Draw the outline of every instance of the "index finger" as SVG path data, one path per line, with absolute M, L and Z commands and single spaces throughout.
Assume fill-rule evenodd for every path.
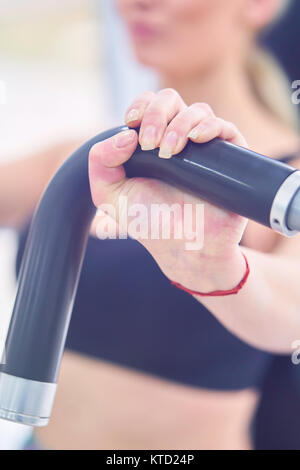
M 144 113 L 144 112 L 153 99 L 155 98 L 156 94 L 151 91 L 146 91 L 138 96 L 133 102 L 130 106 L 126 112 L 125 117 L 125 122 L 128 127 L 136 127 L 140 126 Z

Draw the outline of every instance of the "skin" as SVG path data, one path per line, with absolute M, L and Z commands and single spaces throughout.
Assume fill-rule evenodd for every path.
M 205 212 L 204 247 L 199 251 L 187 251 L 185 247 L 186 239 L 154 240 L 139 240 L 151 254 L 166 276 L 191 290 L 206 293 L 219 290 L 228 290 L 234 288 L 244 276 L 245 268 L 244 251 L 253 270 L 245 287 L 237 296 L 219 297 L 194 297 L 202 303 L 231 331 L 252 345 L 271 352 L 290 353 L 293 340 L 300 336 L 300 322 L 297 306 L 300 301 L 298 286 L 300 256 L 295 258 L 295 244 L 300 253 L 299 239 L 291 245 L 288 240 L 284 240 L 278 249 L 268 256 L 261 254 L 254 250 L 241 248 L 239 244 L 247 227 L 247 220 L 236 214 L 216 208 L 209 203 L 205 203 Z M 135 127 L 140 126 L 139 136 L 135 130 L 125 131 L 114 137 L 95 145 L 90 151 L 90 178 L 93 201 L 97 207 L 103 202 L 117 206 L 120 197 L 128 196 L 128 206 L 138 203 L 149 207 L 152 202 L 164 202 L 170 205 L 176 203 L 183 207 L 185 196 L 180 189 L 171 188 L 162 182 L 139 178 L 127 179 L 122 164 L 130 158 L 139 141 L 142 147 L 148 149 L 160 147 L 159 155 L 163 158 L 169 158 L 183 149 L 189 139 L 196 143 L 205 143 L 217 137 L 245 147 L 246 141 L 234 125 L 215 116 L 209 105 L 198 103 L 187 107 L 175 90 L 166 89 L 155 94 L 145 94 L 137 98 L 128 113 L 131 119 L 135 109 L 137 118 L 127 124 Z M 295 276 L 289 276 L 284 289 L 278 289 L 282 284 L 282 267 Z M 189 197 L 189 203 L 195 204 L 203 202 L 196 197 Z M 147 132 L 150 127 L 152 140 L 148 138 Z M 175 217 L 174 226 L 179 221 Z
M 65 159 L 75 150 L 80 146 L 81 142 L 64 142 L 53 145 L 33 155 L 29 155 L 24 159 L 5 164 L 0 164 L 0 226 L 7 226 L 20 229 L 24 226 L 24 221 L 28 221 L 32 217 L 32 212 L 40 197 L 43 190 L 49 181 L 51 177 L 58 169 Z
M 254 95 L 245 71 L 245 61 L 251 50 L 255 33 L 272 19 L 278 9 L 276 0 L 152 0 L 118 0 L 118 7 L 128 29 L 136 55 L 139 61 L 155 69 L 160 77 L 161 89 L 158 93 L 148 92 L 137 98 L 127 111 L 125 121 L 131 127 L 141 124 L 140 135 L 133 130 L 94 146 L 90 155 L 90 177 L 93 199 L 96 205 L 108 202 L 116 205 L 121 194 L 129 195 L 130 203 L 143 202 L 146 206 L 155 201 L 182 204 L 187 195 L 162 183 L 144 179 L 126 180 L 122 164 L 130 158 L 139 140 L 145 149 L 159 146 L 161 158 L 169 158 L 181 150 L 189 139 L 199 143 L 208 141 L 217 136 L 235 143 L 246 146 L 275 158 L 299 150 L 298 137 L 273 116 Z M 250 449 L 249 427 L 259 396 L 258 391 L 252 389 L 224 392 L 190 387 L 166 381 L 102 361 L 67 352 L 64 356 L 52 421 L 48 427 L 37 432 L 45 447 L 55 449 Z M 287 240 L 266 229 L 235 215 L 205 204 L 205 245 L 200 252 L 186 253 L 183 240 L 142 242 L 168 277 L 191 289 L 206 292 L 217 289 L 229 289 L 237 284 L 245 273 L 245 263 L 238 244 L 242 237 L 252 273 L 245 287 L 237 296 L 200 299 L 224 325 L 242 339 L 268 350 L 290 352 L 291 339 L 299 337 L 299 323 L 295 307 L 300 299 L 296 284 L 299 274 L 299 239 Z M 168 137 L 169 132 L 177 133 L 178 141 Z M 155 126 L 155 133 L 145 130 L 150 126 Z M 194 204 L 200 200 L 192 198 Z

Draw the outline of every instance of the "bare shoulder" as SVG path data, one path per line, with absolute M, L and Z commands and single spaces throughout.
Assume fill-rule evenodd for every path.
M 255 128 L 255 141 L 252 142 L 254 150 L 260 151 L 261 148 L 263 154 L 267 155 L 274 158 L 279 159 L 285 156 L 294 155 L 298 154 L 300 159 L 300 132 L 286 125 L 276 118 L 272 116 L 270 119 L 266 119 L 261 127 L 257 126 Z M 251 148 L 251 141 L 250 146 Z

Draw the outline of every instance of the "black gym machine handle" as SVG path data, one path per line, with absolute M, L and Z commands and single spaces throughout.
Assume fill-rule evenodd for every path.
M 36 210 L 27 242 L 19 277 L 18 290 L 6 343 L 5 362 L 0 369 L 0 417 L 36 426 L 46 425 L 49 419 L 54 398 L 58 373 L 91 224 L 96 210 L 91 199 L 88 172 L 88 157 L 90 149 L 95 143 L 102 141 L 127 128 L 121 127 L 99 134 L 81 147 L 62 165 L 49 184 Z M 127 177 L 141 176 L 160 179 L 189 191 L 218 206 L 244 216 L 288 235 L 293 234 L 300 230 L 300 185 L 299 172 L 287 165 L 223 141 L 217 139 L 202 145 L 189 142 L 182 152 L 168 160 L 158 158 L 158 150 L 143 152 L 139 146 L 125 166 Z M 288 220 L 295 221 L 296 226 L 289 226 Z

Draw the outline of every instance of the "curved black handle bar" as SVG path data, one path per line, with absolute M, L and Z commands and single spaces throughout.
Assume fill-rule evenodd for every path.
M 6 344 L 6 363 L 1 366 L 1 373 L 34 381 L 49 383 L 56 383 L 60 363 L 73 305 L 91 223 L 95 213 L 95 208 L 91 200 L 88 173 L 88 155 L 92 144 L 109 138 L 126 127 L 109 130 L 95 137 L 78 149 L 60 168 L 49 184 L 36 211 L 28 239 L 19 278 L 18 290 Z M 266 225 L 270 225 L 270 212 L 277 193 L 282 184 L 295 170 L 287 165 L 219 140 L 215 140 L 207 144 L 197 145 L 189 142 L 183 152 L 170 160 L 164 160 L 157 157 L 157 151 L 142 152 L 139 146 L 125 166 L 128 177 L 137 176 L 159 178 L 169 183 L 182 187 L 219 206 L 245 216 Z

